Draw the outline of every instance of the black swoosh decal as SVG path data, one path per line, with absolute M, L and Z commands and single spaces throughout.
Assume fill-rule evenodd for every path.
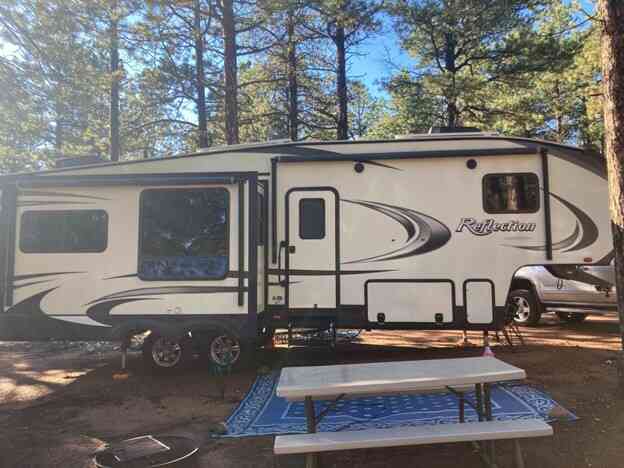
M 342 202 L 350 203 L 366 207 L 379 212 L 393 219 L 399 223 L 405 229 L 407 236 L 408 241 L 412 239 L 416 233 L 416 229 L 413 223 L 409 219 L 402 215 L 394 212 L 384 207 L 381 207 L 371 203 L 367 202 L 360 201 L 358 202 L 349 200 L 341 199 Z
M 77 271 L 68 271 L 64 272 L 56 272 L 44 273 L 32 274 L 18 275 L 14 276 L 14 281 L 18 281 L 27 279 L 31 279 L 49 276 L 69 274 L 71 274 L 86 273 L 87 272 Z
M 239 292 L 240 288 L 233 286 L 166 286 L 162 287 L 158 287 L 140 288 L 122 291 L 104 296 L 89 302 L 84 305 L 91 305 L 103 301 L 107 301 L 113 299 L 125 299 L 140 296 L 162 295 L 173 294 L 208 294 L 232 292 Z M 248 288 L 242 288 L 244 292 Z
M 380 212 L 398 222 L 406 230 L 407 236 L 406 242 L 402 247 L 383 254 L 345 262 L 342 264 L 385 261 L 399 259 L 427 253 L 440 248 L 451 239 L 451 231 L 442 222 L 426 214 L 407 208 L 390 205 L 383 203 L 358 200 L 341 200 L 350 203 L 354 203 Z
M 126 278 L 138 277 L 138 273 L 133 273 L 131 274 L 127 274 L 108 277 L 103 278 L 103 280 L 119 279 Z M 229 271 L 226 275 L 226 277 L 233 278 L 238 278 L 239 276 L 239 272 L 237 271 Z M 248 272 L 243 272 L 243 277 L 247 277 L 248 276 Z
M 569 236 L 562 240 L 552 244 L 552 249 L 567 252 L 576 251 L 581 250 L 593 244 L 598 239 L 599 233 L 598 228 L 594 222 L 585 212 L 575 205 L 550 191 L 549 196 L 551 196 L 571 211 L 577 219 L 573 233 Z M 540 251 L 545 251 L 548 246 L 544 245 L 533 246 L 505 245 L 507 246 L 525 250 Z M 582 235 L 579 234 L 582 229 Z
M 86 315 L 93 320 L 100 323 L 111 325 L 115 324 L 113 320 L 111 320 L 110 313 L 113 308 L 119 305 L 127 303 L 139 301 L 160 300 L 159 298 L 129 298 L 127 299 L 122 299 L 106 301 L 92 306 L 86 311 Z
M 46 279 L 38 281 L 33 281 L 25 283 L 19 285 L 15 285 L 14 284 L 13 289 L 20 289 L 20 288 L 38 284 L 47 283 L 51 280 L 44 280 Z
M 402 169 L 392 166 L 388 164 L 381 163 L 376 161 L 357 161 L 366 164 L 382 167 L 392 169 L 398 171 L 403 171 Z
M 570 202 L 552 193 L 549 194 L 566 206 L 577 218 L 581 224 L 583 233 L 581 238 L 577 244 L 566 250 L 566 252 L 580 250 L 587 247 L 592 244 L 598 239 L 599 233 L 597 226 L 587 214 L 578 207 L 574 205 Z

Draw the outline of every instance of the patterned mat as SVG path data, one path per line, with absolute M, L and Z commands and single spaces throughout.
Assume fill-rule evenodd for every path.
M 458 397 L 449 391 L 424 394 L 407 394 L 363 397 L 346 399 L 338 402 L 324 417 L 319 426 L 319 432 L 329 432 L 430 424 L 440 424 L 458 422 Z M 289 402 L 274 395 L 279 377 L 278 372 L 259 376 L 245 398 L 226 421 L 228 431 L 225 437 L 236 437 L 306 433 L 306 422 L 303 402 Z M 560 420 L 577 420 L 576 416 L 558 404 L 547 393 L 522 383 L 508 383 L 492 386 L 492 407 L 494 419 L 499 420 L 540 418 L 547 421 Z M 476 412 L 466 404 L 466 421 L 478 421 Z M 320 413 L 331 402 L 318 400 L 315 404 L 316 413 Z M 468 392 L 467 397 L 474 402 L 474 395 Z

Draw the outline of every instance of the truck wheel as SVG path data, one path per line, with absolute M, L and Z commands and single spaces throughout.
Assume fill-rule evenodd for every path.
M 144 361 L 151 370 L 157 372 L 169 372 L 181 369 L 187 365 L 192 355 L 192 345 L 191 340 L 187 337 L 182 337 L 178 339 L 163 336 L 156 333 L 150 333 L 143 343 L 142 352 Z
M 588 314 L 579 313 L 557 312 L 556 313 L 557 317 L 563 322 L 576 323 L 580 323 L 584 321 L 587 317 Z
M 541 305 L 531 290 L 513 290 L 510 295 L 510 301 L 516 306 L 516 310 L 514 313 L 514 321 L 518 324 L 529 326 L 537 326 L 541 318 L 542 310 Z

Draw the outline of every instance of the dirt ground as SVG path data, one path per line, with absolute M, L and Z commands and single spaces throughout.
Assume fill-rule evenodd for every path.
M 142 434 L 173 434 L 191 436 L 201 446 L 198 465 L 203 468 L 265 468 L 304 466 L 300 457 L 275 459 L 272 453 L 272 438 L 220 439 L 212 436 L 249 388 L 256 374 L 255 368 L 227 377 L 224 398 L 214 378 L 198 363 L 191 369 L 173 377 L 153 376 L 144 371 L 139 353 L 130 355 L 128 375 L 119 375 L 119 355 L 112 347 L 88 348 L 45 343 L 0 343 L 0 468 L 21 468 L 34 467 L 73 468 L 92 467 L 91 454 L 106 441 L 116 441 Z M 493 350 L 499 358 L 526 369 L 531 383 L 546 390 L 560 403 L 580 417 L 579 421 L 554 423 L 555 437 L 523 441 L 527 466 L 539 468 L 558 467 L 622 467 L 624 458 L 624 401 L 616 398 L 615 351 L 619 348 L 618 325 L 614 317 L 595 317 L 582 324 L 561 324 L 554 318 L 547 317 L 540 328 L 523 329 L 527 345 L 515 350 L 497 344 Z M 288 357 L 288 363 L 318 363 L 441 358 L 479 355 L 482 351 L 479 334 L 470 335 L 473 346 L 462 346 L 461 333 L 425 332 L 374 332 L 363 334 L 358 342 L 341 346 L 335 354 L 324 351 L 294 351 Z M 325 454 L 322 459 L 324 468 L 347 466 L 373 468 L 407 466 L 415 468 L 482 467 L 479 456 L 466 444 L 400 449 L 385 449 Z M 285 352 L 278 349 L 258 354 L 259 366 L 277 368 L 286 362 Z M 513 466 L 509 443 L 501 442 L 499 451 L 501 468 Z

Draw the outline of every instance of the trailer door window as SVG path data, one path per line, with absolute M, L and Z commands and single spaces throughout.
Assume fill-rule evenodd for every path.
M 139 278 L 146 280 L 179 280 L 222 279 L 226 277 L 229 267 L 229 192 L 223 188 L 193 188 L 191 189 L 151 189 L 143 191 L 141 197 L 139 262 Z
M 299 201 L 299 237 L 302 239 L 323 239 L 325 236 L 325 200 L 321 198 L 304 198 Z
M 104 210 L 64 210 L 62 211 L 26 211 L 21 216 L 20 239 L 20 250 L 25 253 L 95 253 L 104 251 L 107 246 L 108 216 Z
M 532 173 L 525 173 L 521 174 L 489 174 L 484 177 L 483 182 L 483 190 L 484 210 L 488 213 L 532 213 L 539 210 L 539 181 L 537 175 Z

